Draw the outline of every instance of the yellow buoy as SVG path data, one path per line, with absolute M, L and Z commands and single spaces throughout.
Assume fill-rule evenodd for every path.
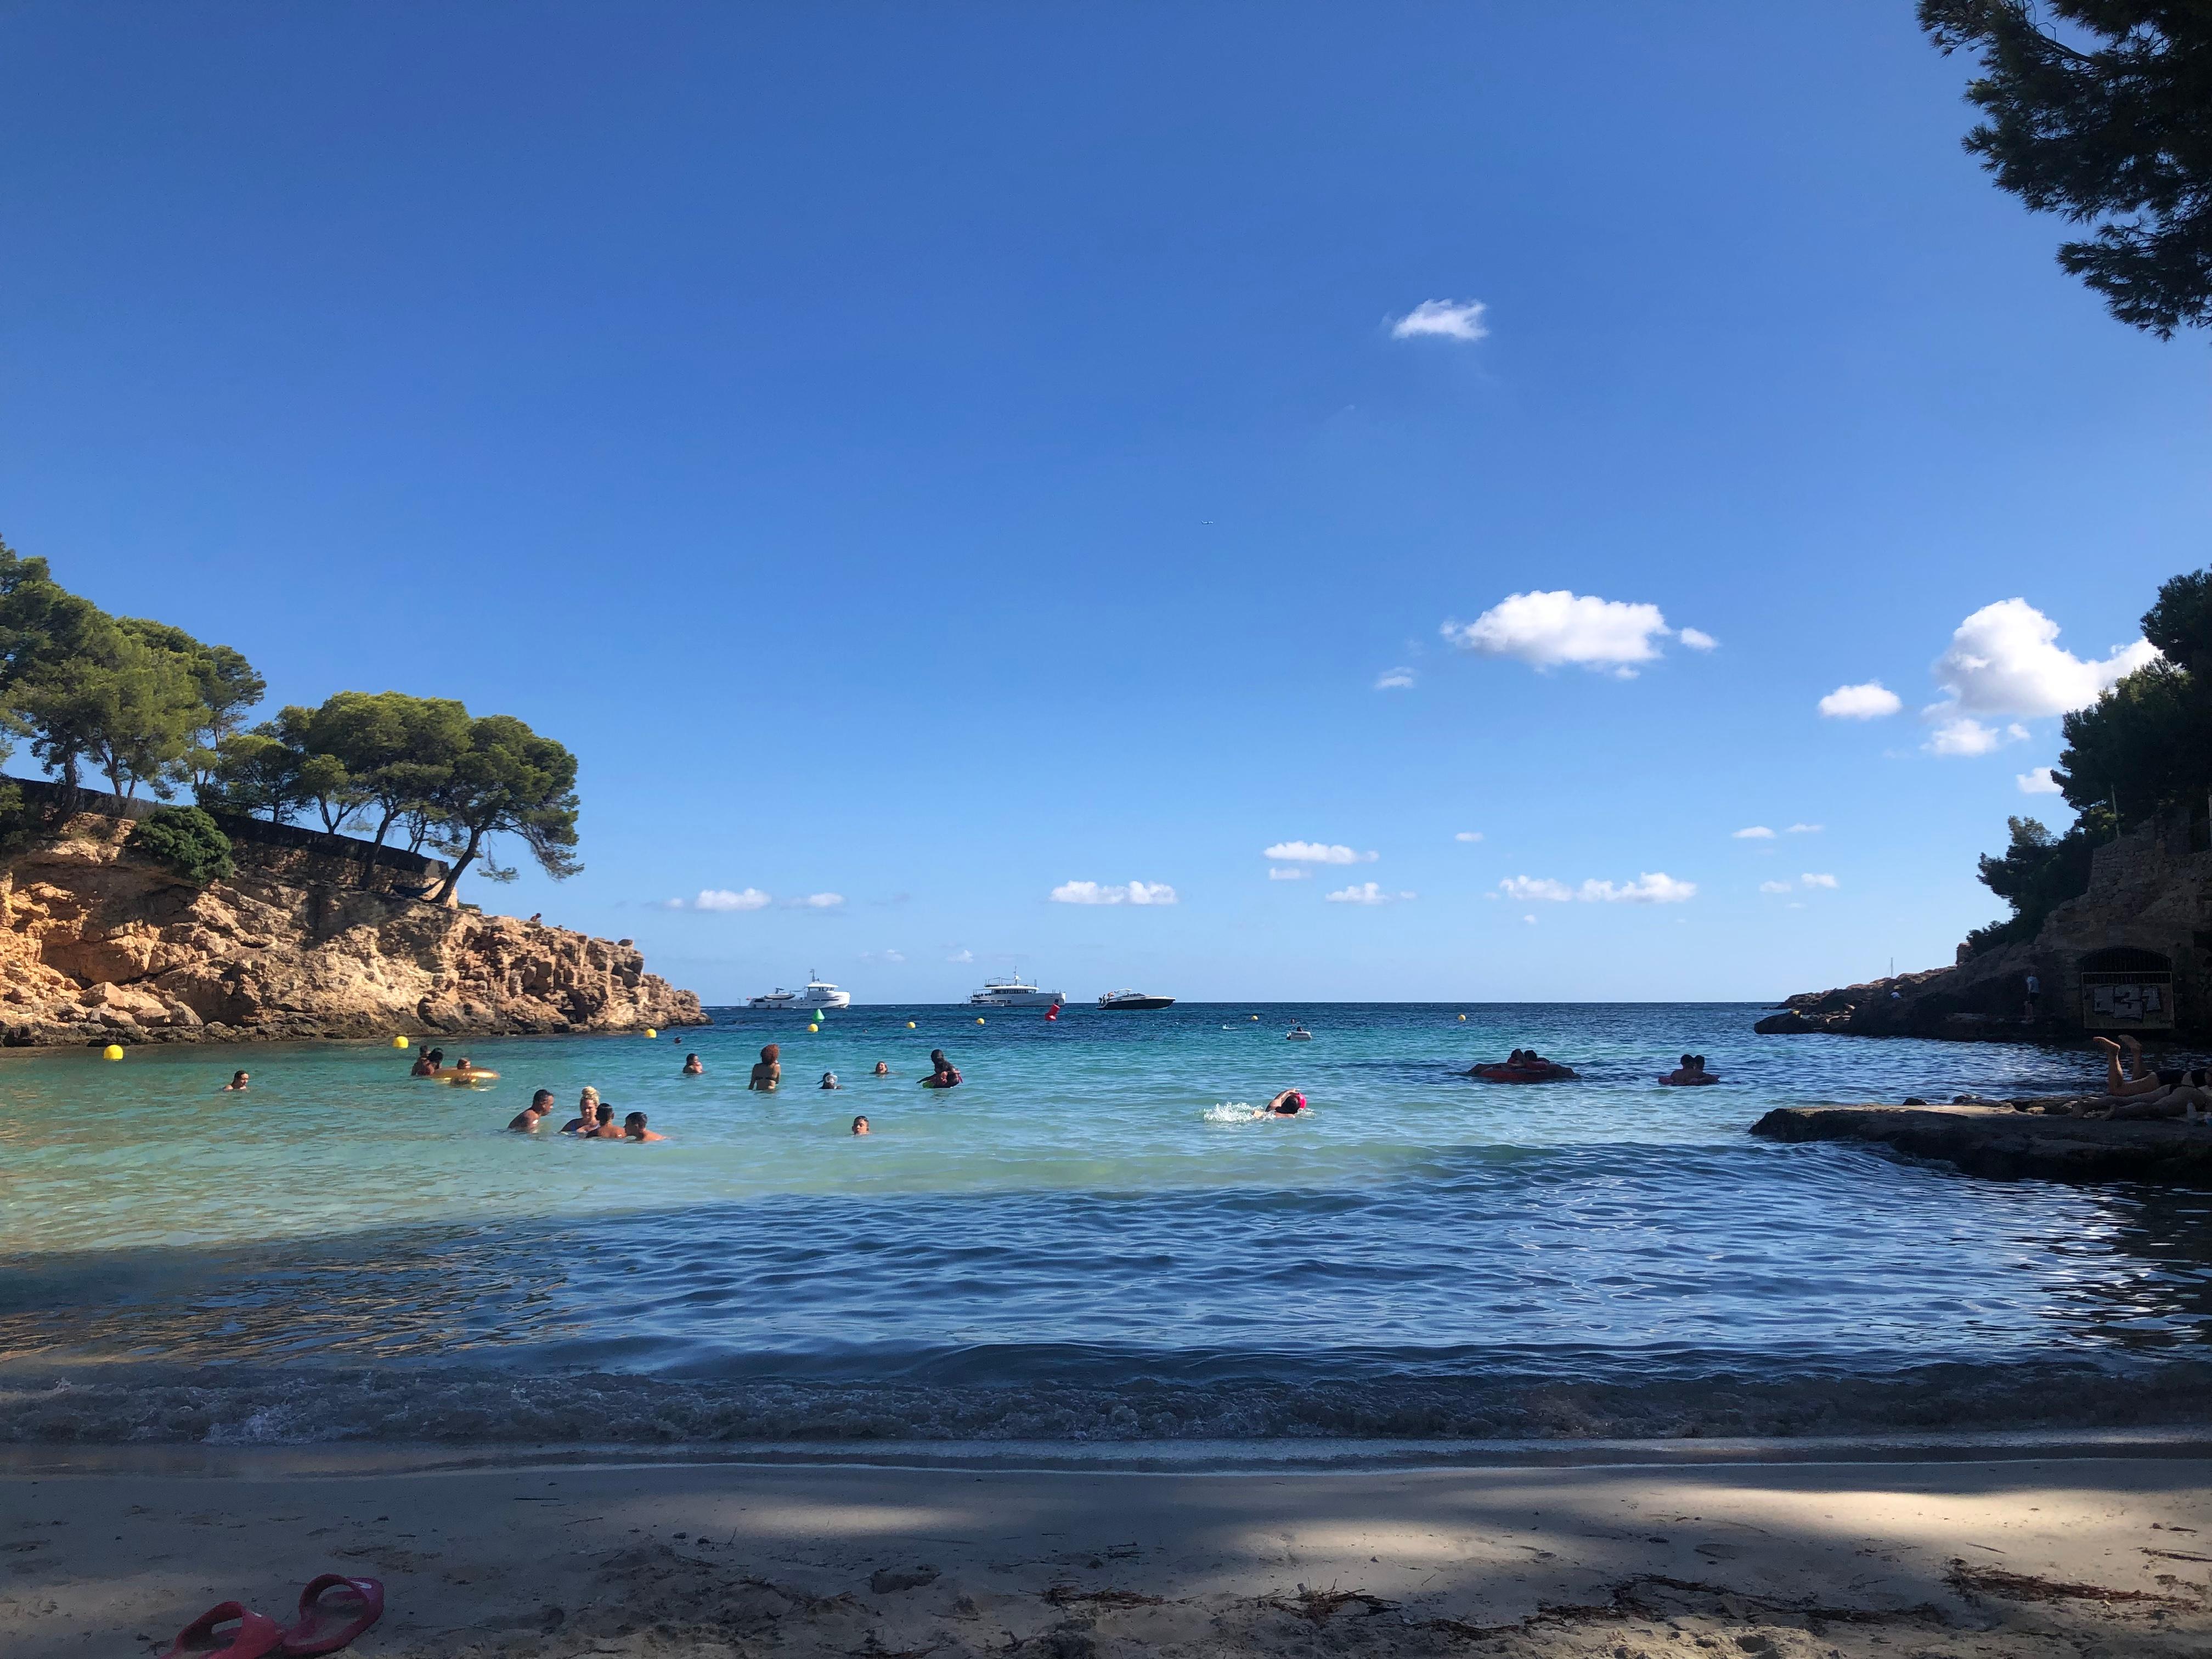
M 915 1022 L 908 1021 L 907 1024 L 907 1029 L 915 1029 Z
M 111 1043 L 103 1049 L 103 1058 L 109 1060 L 121 1060 L 125 1055 L 125 1049 L 118 1044 Z
M 977 1017 L 975 1023 L 980 1025 L 986 1023 L 985 1019 L 981 1017 Z
M 1255 1021 L 1258 1020 L 1260 1017 L 1258 1015 L 1255 1014 L 1250 1016 L 1250 1018 Z
M 657 1039 L 657 1030 L 648 1026 L 645 1030 L 644 1035 L 648 1039 Z
M 816 1033 L 820 1030 L 819 1024 L 811 1023 L 806 1029 L 811 1033 Z
M 393 1037 L 392 1046 L 396 1048 L 405 1049 L 410 1046 L 410 1039 L 404 1035 L 399 1035 Z
M 1457 1017 L 1462 1021 L 1465 1021 L 1468 1018 L 1463 1012 Z

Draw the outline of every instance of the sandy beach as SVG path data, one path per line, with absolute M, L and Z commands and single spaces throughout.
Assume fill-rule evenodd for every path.
M 2212 1642 L 2212 1461 L 2063 1456 L 1968 1462 L 1751 1463 L 1247 1474 L 717 1464 L 535 1465 L 349 1474 L 344 1463 L 198 1450 L 20 1454 L 6 1480 L 0 1649 L 15 1659 L 142 1652 L 222 1598 L 283 1614 L 304 1580 L 325 1569 L 381 1577 L 390 1612 L 356 1650 L 365 1656 L 925 1655 L 1305 1654 L 1398 1651 L 1518 1655 L 2054 1656 L 2203 1654 Z

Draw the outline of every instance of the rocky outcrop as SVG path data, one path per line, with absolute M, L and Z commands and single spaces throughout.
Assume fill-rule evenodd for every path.
M 1909 1156 L 1947 1163 L 1972 1174 L 1996 1179 L 2042 1179 L 2082 1182 L 2147 1181 L 2194 1186 L 2212 1186 L 2212 1126 L 2173 1121 L 2122 1121 L 2030 1115 L 2008 1104 L 1902 1107 L 1859 1106 L 1776 1109 L 1757 1121 L 1751 1133 L 1784 1142 L 1839 1141 L 1881 1144 Z
M 197 889 L 126 848 L 127 821 L 86 812 L 38 832 L 27 848 L 0 860 L 0 1042 L 13 1045 L 100 1042 L 277 1040 L 327 1036 L 608 1030 L 704 1023 L 697 997 L 644 971 L 642 956 L 628 941 L 611 942 L 570 931 L 422 901 L 393 870 L 367 863 L 340 837 L 319 837 L 324 846 L 236 842 L 234 878 Z
M 2084 1030 L 2085 973 L 2096 973 L 2099 957 L 2129 955 L 2131 969 L 2161 963 L 2148 976 L 2172 975 L 2165 1018 L 2144 1024 L 2147 1032 L 2212 1033 L 2212 855 L 2184 815 L 2139 826 L 2094 854 L 2088 890 L 2053 910 L 2033 939 L 1972 954 L 1962 945 L 1957 965 L 1788 998 L 1780 1011 L 1756 1023 L 1758 1032 L 2021 1039 L 2077 1036 Z M 2042 992 L 2033 1018 L 2027 1012 L 2027 981 L 2033 974 Z

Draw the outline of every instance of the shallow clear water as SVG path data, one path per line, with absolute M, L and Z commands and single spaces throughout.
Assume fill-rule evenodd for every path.
M 445 1043 L 504 1074 L 477 1091 L 408 1079 L 407 1056 L 372 1046 L 136 1050 L 119 1065 L 78 1055 L 0 1058 L 0 1431 L 22 1438 L 591 1437 L 1794 1432 L 1898 1424 L 2154 1420 L 2202 1385 L 2212 1319 L 2212 1201 L 2196 1194 L 1982 1182 L 1857 1148 L 1769 1146 L 1745 1132 L 1771 1105 L 2061 1089 L 2090 1074 L 2081 1055 L 2032 1048 L 1752 1035 L 1750 1006 L 1189 1007 L 1121 1015 L 877 1008 L 834 1013 L 817 1036 L 799 1016 L 722 1011 L 714 1027 L 665 1036 Z M 586 1082 L 672 1137 L 649 1147 L 501 1133 L 537 1085 L 570 1104 Z M 1458 1073 L 1528 1043 L 1577 1066 L 1581 1080 L 1534 1088 L 1485 1085 Z M 1667 1090 L 1652 1080 L 1684 1048 L 1706 1053 L 1724 1086 Z M 1316 1104 L 1297 1121 L 1224 1121 L 1290 1084 Z M 948 1048 L 969 1080 L 947 1095 L 915 1087 L 932 1046 Z M 783 1042 L 784 1091 L 744 1092 L 755 1049 Z M 255 1074 L 245 1097 L 215 1092 L 238 1064 Z M 1317 1040 L 1284 1042 L 1295 1015 Z

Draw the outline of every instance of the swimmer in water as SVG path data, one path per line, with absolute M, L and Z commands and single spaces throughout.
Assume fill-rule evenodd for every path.
M 1687 1086 L 1717 1084 L 1721 1080 L 1705 1070 L 1705 1056 L 1686 1054 L 1680 1056 L 1680 1065 L 1675 1071 L 1660 1077 L 1657 1082 L 1668 1085 Z
M 696 1052 L 687 1054 L 681 1073 L 687 1076 L 703 1074 L 704 1067 Z
M 506 1126 L 509 1132 L 536 1133 L 554 1108 L 554 1096 L 549 1089 L 539 1089 L 535 1092 L 529 1105 Z
M 465 1082 L 472 1079 L 476 1072 L 471 1059 L 465 1054 L 453 1069 L 452 1076 L 457 1080 Z
M 851 1133 L 855 1136 L 865 1136 L 871 1133 L 868 1118 L 863 1115 L 855 1117 L 852 1124 Z
M 834 1072 L 824 1072 L 818 1087 L 823 1090 L 834 1091 L 840 1089 L 841 1085 Z
M 596 1107 L 594 1125 L 589 1131 L 581 1133 L 579 1138 L 596 1139 L 619 1139 L 624 1138 L 624 1130 L 614 1122 L 614 1108 L 609 1103 L 602 1103 Z
M 665 1135 L 648 1130 L 647 1114 L 641 1111 L 632 1111 L 625 1119 L 622 1138 L 636 1142 L 656 1142 L 666 1140 Z
M 773 1043 L 762 1048 L 760 1061 L 752 1067 L 748 1085 L 748 1091 L 766 1092 L 776 1091 L 781 1081 L 780 1048 Z
M 249 1085 L 249 1075 L 247 1072 L 241 1070 L 234 1073 L 232 1079 L 220 1092 L 246 1092 Z
M 890 1075 L 890 1070 L 887 1062 L 879 1060 L 874 1066 L 872 1075 L 878 1077 L 884 1077 Z
M 410 1076 L 416 1077 L 435 1076 L 441 1073 L 444 1058 L 442 1049 L 432 1048 L 417 1058 L 410 1070 Z
M 560 1133 L 588 1133 L 595 1125 L 599 1095 L 594 1087 L 587 1085 L 581 1090 L 578 1107 L 578 1115 L 563 1125 Z
M 940 1050 L 933 1050 L 930 1057 L 933 1068 L 930 1076 L 921 1080 L 922 1087 L 936 1089 L 950 1089 L 959 1085 L 963 1080 L 961 1074 Z
M 1293 1089 L 1285 1089 L 1254 1112 L 1255 1118 L 1295 1116 L 1307 1109 L 1308 1103 L 1304 1096 Z

